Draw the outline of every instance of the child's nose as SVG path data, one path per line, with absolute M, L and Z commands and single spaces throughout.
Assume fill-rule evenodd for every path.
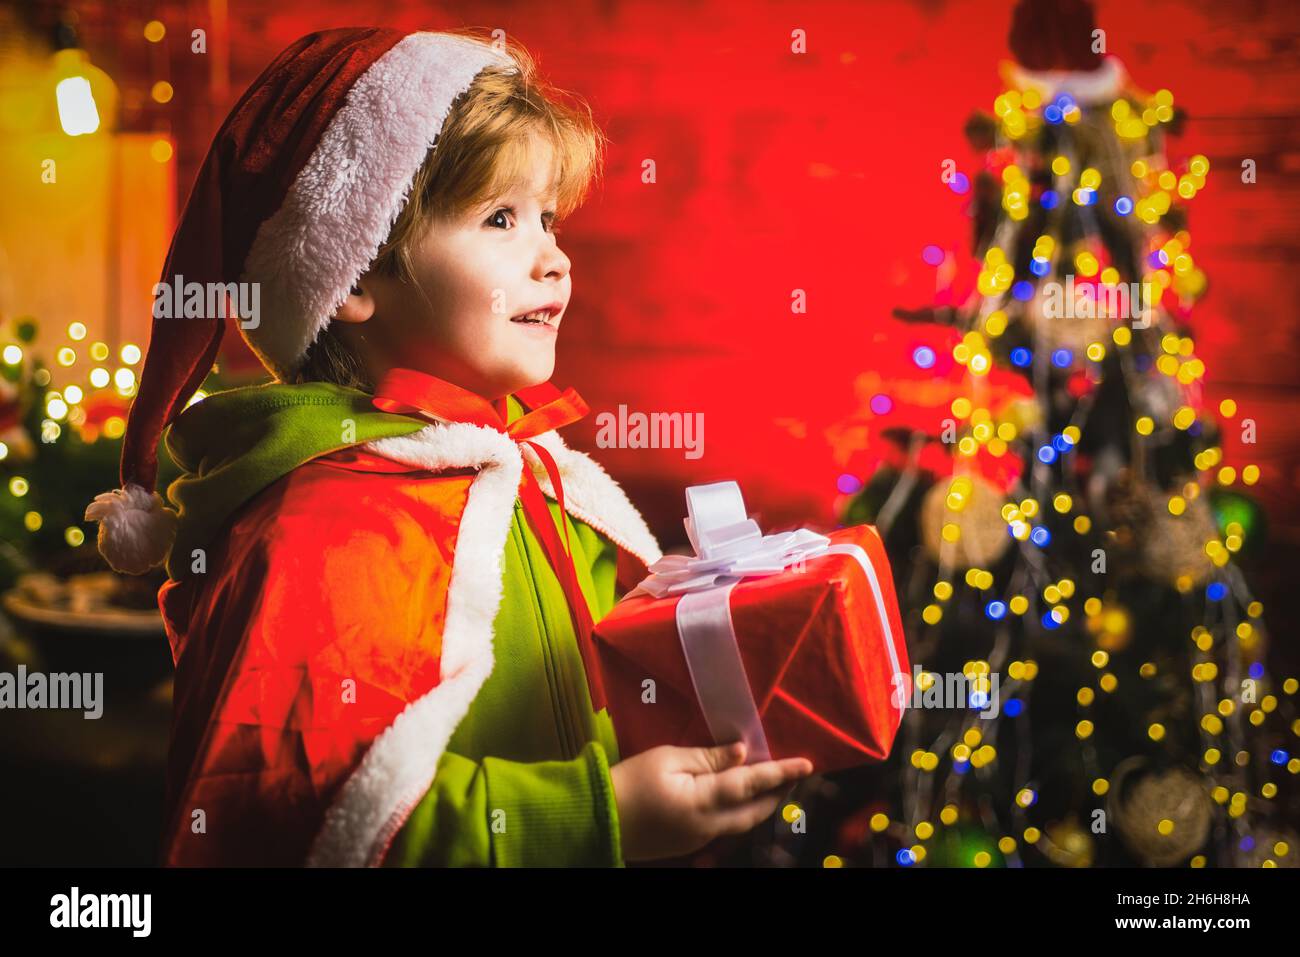
M 551 238 L 542 239 L 538 252 L 534 272 L 534 278 L 543 279 L 561 279 L 568 275 L 571 267 L 571 262 L 567 256 Z

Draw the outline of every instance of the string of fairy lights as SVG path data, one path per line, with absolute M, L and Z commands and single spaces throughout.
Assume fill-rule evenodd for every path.
M 1207 285 L 1186 229 L 1162 229 L 1161 220 L 1206 187 L 1210 161 L 1198 153 L 1175 171 L 1163 159 L 1161 127 L 1174 119 L 1174 96 L 1163 88 L 1141 104 L 1121 95 L 1109 107 L 1111 184 L 1097 167 L 1081 165 L 1071 131 L 1093 109 L 1062 93 L 1048 100 L 1031 89 L 1005 91 L 993 101 L 998 137 L 988 157 L 1012 158 L 1001 168 L 1001 215 L 980 267 L 964 333 L 951 354 L 964 370 L 965 392 L 949 408 L 960 429 L 946 493 L 933 600 L 919 610 L 921 645 L 938 626 L 955 598 L 975 595 L 994 634 L 988 657 L 964 662 L 971 710 L 957 710 L 933 741 L 919 741 L 918 725 L 903 723 L 911 750 L 904 776 L 902 818 L 876 812 L 869 829 L 894 848 L 893 861 L 905 868 L 925 862 L 931 840 L 959 822 L 962 782 L 969 774 L 990 783 L 998 769 L 1000 732 L 1027 742 L 1037 662 L 1017 653 L 1016 631 L 1055 632 L 1082 611 L 1096 680 L 1077 689 L 1075 736 L 1094 798 L 1103 799 L 1113 784 L 1094 747 L 1097 702 L 1127 680 L 1151 681 L 1159 677 L 1156 663 L 1144 660 L 1129 678 L 1115 671 L 1111 653 L 1131 626 L 1126 609 L 1071 578 L 1051 572 L 1054 535 L 1044 518 L 1089 544 L 1102 543 L 1071 469 L 1065 468 L 1083 437 L 1110 352 L 1128 384 L 1153 367 L 1182 398 L 1168 415 L 1136 407 L 1131 427 L 1132 461 L 1141 469 L 1148 444 L 1180 432 L 1197 441 L 1193 475 L 1157 504 L 1173 519 L 1188 518 L 1208 488 L 1258 483 L 1260 467 L 1225 465 L 1222 446 L 1202 441 L 1204 364 L 1191 337 L 1170 330 Z M 1263 608 L 1232 561 L 1248 537 L 1242 522 L 1231 520 L 1198 542 L 1210 572 L 1181 571 L 1172 583 L 1185 600 L 1203 588 L 1205 619 L 1190 632 L 1201 750 L 1200 767 L 1229 825 L 1233 853 L 1256 850 L 1247 810 L 1267 804 L 1278 794 L 1277 773 L 1300 774 L 1300 759 L 1277 747 L 1261 762 L 1245 743 L 1243 723 L 1259 728 L 1281 712 L 1263 663 Z M 1011 365 L 1025 372 L 1039 397 L 1048 394 L 1052 375 L 1065 375 L 1074 410 L 1069 424 L 1056 433 L 1014 407 L 990 409 L 988 378 L 999 340 L 1041 293 L 1040 281 L 1057 274 L 1064 258 L 1104 322 L 1077 349 L 1053 340 L 1042 321 L 1032 325 L 1028 344 L 1001 350 Z M 982 495 L 1006 496 L 976 474 L 976 458 L 1023 456 L 1029 465 L 1019 493 L 1000 507 L 1000 517 L 1020 559 L 1003 591 L 996 591 L 994 571 L 959 550 L 972 531 L 963 518 Z M 1027 814 L 1040 798 L 1023 747 L 1012 773 L 1014 795 L 1007 828 L 984 791 L 975 812 L 1007 862 L 1018 865 L 1021 846 L 1051 843 Z M 1141 276 L 1125 276 L 1108 258 L 1095 211 L 1103 199 L 1139 241 Z M 1025 147 L 1048 125 L 1057 127 L 1049 188 L 1034 189 L 1026 167 L 1033 159 Z M 1049 224 L 1034 242 L 1027 275 L 1018 275 L 1007 253 L 1037 203 Z M 1118 287 L 1140 281 L 1147 303 L 1146 323 L 1113 322 Z M 1068 211 L 1083 224 L 1082 236 L 1065 249 L 1050 225 Z M 993 672 L 1001 676 L 1001 712 L 989 720 L 977 713 L 989 705 Z M 1262 866 L 1273 867 L 1292 850 L 1278 839 L 1265 849 Z M 974 847 L 964 863 L 983 868 L 995 863 L 992 848 Z M 922 345 L 911 356 L 920 370 L 935 366 L 935 350 Z M 1166 817 L 1154 822 L 1155 840 L 1172 836 L 1176 821 Z M 1047 855 L 1059 861 L 1076 842 L 1067 833 Z M 1224 421 L 1238 417 L 1238 404 L 1229 397 L 1217 406 Z M 1155 720 L 1145 730 L 1152 743 L 1162 741 L 1169 729 Z M 942 677 L 921 671 L 916 684 L 925 693 Z M 1261 689 L 1251 702 L 1240 691 L 1247 676 Z M 1298 681 L 1286 677 L 1280 691 L 1295 696 Z M 1191 867 L 1205 867 L 1206 854 L 1190 856 Z M 966 192 L 970 181 L 959 175 L 953 191 Z M 824 866 L 843 866 L 843 859 L 831 854 Z M 1102 123 L 1101 106 L 1089 119 Z M 1300 719 L 1288 731 L 1300 737 Z
M 116 368 L 108 361 L 113 353 L 104 341 L 93 341 L 85 345 L 85 354 L 91 362 L 80 381 L 68 381 L 59 389 L 50 388 L 55 372 L 34 360 L 18 342 L 9 342 L 0 349 L 0 361 L 20 375 L 25 363 L 32 363 L 31 383 L 43 390 L 43 416 L 40 423 L 39 441 L 45 444 L 58 443 L 67 428 L 74 429 L 84 442 L 96 441 L 100 436 L 112 440 L 121 439 L 127 423 L 123 415 L 109 415 L 100 422 L 89 422 L 87 409 L 101 397 L 114 396 L 125 402 L 135 395 L 137 384 L 136 367 L 143 357 L 140 346 L 125 342 L 118 351 Z M 78 351 L 89 333 L 84 323 L 72 321 L 66 331 L 67 343 L 55 351 L 56 370 L 71 369 L 83 358 Z M 7 491 L 14 498 L 24 498 L 32 491 L 32 481 L 19 471 L 8 478 Z M 33 508 L 24 514 L 24 524 L 29 532 L 38 532 L 44 525 L 44 516 Z M 72 548 L 85 542 L 84 530 L 74 525 L 65 529 L 65 539 Z M 10 458 L 11 449 L 0 440 L 0 463 Z

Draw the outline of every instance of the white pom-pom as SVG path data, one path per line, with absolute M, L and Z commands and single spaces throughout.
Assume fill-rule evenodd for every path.
M 86 509 L 85 519 L 99 522 L 98 546 L 100 553 L 115 571 L 137 575 L 147 572 L 165 559 L 175 537 L 178 517 L 176 512 L 166 507 L 160 495 L 137 485 L 129 484 L 125 487 L 98 495 Z

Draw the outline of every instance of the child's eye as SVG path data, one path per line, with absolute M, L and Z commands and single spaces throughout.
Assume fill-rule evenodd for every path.
M 517 213 L 514 207 L 500 207 L 493 212 L 486 224 L 497 225 L 499 215 L 507 213 L 513 218 Z M 558 235 L 560 231 L 555 224 L 554 214 L 550 213 L 544 213 L 542 217 L 544 228 L 549 227 L 547 231 L 554 235 Z

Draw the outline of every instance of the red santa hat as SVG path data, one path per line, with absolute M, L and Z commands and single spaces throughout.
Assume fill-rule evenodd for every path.
M 344 28 L 309 34 L 285 49 L 244 93 L 215 137 L 177 227 L 160 283 L 182 289 L 192 283 L 257 283 L 259 314 L 236 322 L 241 334 L 265 366 L 282 381 L 294 376 L 309 348 L 376 256 L 404 204 L 412 182 L 456 100 L 486 66 L 518 67 L 513 59 L 490 44 L 460 35 L 367 28 Z M 227 319 L 220 316 L 185 318 L 178 302 L 162 318 L 156 301 L 149 348 L 128 422 L 121 461 L 121 488 L 96 496 L 85 517 L 99 522 L 99 551 L 115 570 L 140 575 L 163 561 L 174 537 L 177 517 L 154 489 L 157 475 L 156 449 L 162 433 L 187 404 L 212 367 Z
M 1127 77 L 1122 63 L 1115 57 L 1102 55 L 1098 50 L 1094 8 L 1091 0 L 1020 0 L 1013 12 L 1009 44 L 1015 59 L 1005 78 L 1020 90 L 1035 89 L 1045 101 L 1065 92 L 1084 105 L 1110 102 L 1122 93 Z

